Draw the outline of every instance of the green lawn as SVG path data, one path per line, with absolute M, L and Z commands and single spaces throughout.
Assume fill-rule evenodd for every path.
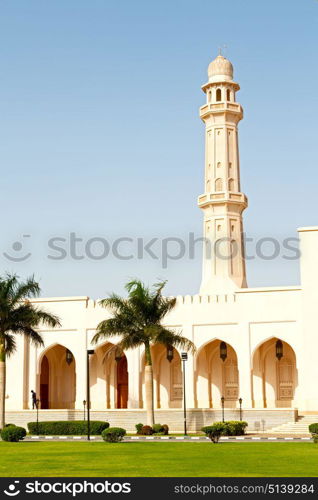
M 0 442 L 1 463 L 0 468 L 0 476 L 78 476 L 102 477 L 129 476 L 213 476 L 217 477 L 236 476 L 318 476 L 318 446 L 311 443 L 223 443 L 215 445 L 211 443 L 126 443 L 113 444 L 92 442 L 60 443 L 32 442 L 10 443 Z

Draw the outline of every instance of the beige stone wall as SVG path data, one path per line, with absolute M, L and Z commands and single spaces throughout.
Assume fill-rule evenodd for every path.
M 197 351 L 194 356 L 190 355 L 186 365 L 186 379 L 187 403 L 189 408 L 211 407 L 216 409 L 220 407 L 220 398 L 227 390 L 233 393 L 227 404 L 232 407 L 239 407 L 234 395 L 243 398 L 245 408 L 267 408 L 296 407 L 300 410 L 318 410 L 318 397 L 312 390 L 312 384 L 307 386 L 309 380 L 314 380 L 316 366 L 313 362 L 310 342 L 314 342 L 315 316 L 312 302 L 306 306 L 307 297 L 311 295 L 298 287 L 286 288 L 243 289 L 227 295 L 177 297 L 177 307 L 167 318 L 167 326 L 178 328 L 196 344 Z M 98 322 L 107 317 L 108 313 L 95 302 L 86 298 L 37 299 L 42 305 L 62 319 L 62 328 L 55 331 L 41 331 L 46 345 L 41 349 L 23 345 L 23 339 L 19 339 L 18 350 L 8 361 L 7 408 L 13 410 L 27 408 L 30 403 L 28 396 L 31 389 L 39 390 L 41 363 L 44 355 L 57 345 L 62 346 L 62 354 L 68 348 L 74 357 L 75 379 L 75 409 L 81 409 L 86 396 L 86 348 L 92 348 L 91 340 Z M 173 371 L 162 348 L 154 348 L 155 406 L 163 409 L 181 407 L 180 391 L 181 363 Z M 116 362 L 110 361 L 102 362 L 103 355 L 96 355 L 95 366 L 91 366 L 92 409 L 116 408 Z M 128 408 L 142 408 L 144 400 L 143 367 L 143 351 L 138 350 L 126 352 L 128 368 Z M 279 402 L 277 395 L 281 389 L 277 385 L 289 372 L 291 380 L 285 380 L 287 389 L 292 391 L 292 398 Z M 73 391 L 66 385 L 58 381 L 61 401 L 74 400 Z M 275 343 L 279 338 L 284 344 L 284 358 L 279 362 L 275 355 Z M 223 364 L 219 357 L 220 341 L 226 342 L 228 358 Z M 306 339 L 303 332 L 303 313 L 304 307 L 311 307 L 311 319 L 305 317 Z M 288 359 L 286 370 L 278 368 Z
M 248 431 L 251 432 L 267 430 L 282 424 L 295 421 L 296 413 L 292 410 L 243 410 L 243 419 L 248 422 Z M 129 432 L 136 433 L 135 424 L 146 422 L 146 411 L 142 410 L 110 410 L 106 411 L 91 411 L 91 420 L 97 420 L 108 421 L 111 426 L 117 426 L 125 428 Z M 222 415 L 220 411 L 205 409 L 199 410 L 189 410 L 187 413 L 187 428 L 189 432 L 200 431 L 203 426 L 222 420 Z M 183 432 L 184 428 L 183 410 L 156 410 L 155 415 L 155 419 L 157 423 L 168 424 L 170 431 Z M 78 411 L 71 411 L 45 410 L 40 412 L 40 420 L 44 421 L 67 420 L 79 420 L 83 419 L 83 413 Z M 36 421 L 36 411 L 23 411 L 17 412 L 7 412 L 7 421 L 19 425 L 26 427 L 28 422 Z M 225 418 L 228 420 L 239 420 L 239 411 L 225 410 Z

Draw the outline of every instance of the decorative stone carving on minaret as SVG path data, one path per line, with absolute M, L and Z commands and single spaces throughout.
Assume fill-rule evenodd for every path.
M 226 293 L 242 287 L 247 287 L 246 278 L 243 236 L 242 211 L 247 207 L 247 197 L 240 190 L 240 179 L 237 124 L 243 117 L 243 109 L 236 101 L 236 93 L 240 87 L 233 79 L 233 67 L 230 61 L 220 54 L 210 64 L 208 68 L 208 81 L 202 88 L 208 98 L 206 104 L 200 108 L 200 116 L 205 124 L 205 184 L 204 193 L 198 198 L 198 206 L 203 210 L 205 246 L 204 251 L 202 280 L 200 294 Z

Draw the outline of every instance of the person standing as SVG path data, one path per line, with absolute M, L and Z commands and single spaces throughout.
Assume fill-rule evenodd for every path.
M 36 407 L 36 392 L 32 390 L 31 391 L 32 407 L 32 409 L 35 409 Z

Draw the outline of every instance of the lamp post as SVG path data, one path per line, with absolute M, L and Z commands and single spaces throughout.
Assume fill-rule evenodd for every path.
M 183 390 L 184 416 L 184 435 L 187 436 L 187 430 L 186 411 L 186 396 L 185 377 L 185 362 L 186 362 L 188 358 L 188 354 L 186 352 L 182 352 L 181 354 L 181 358 L 183 363 Z
M 37 435 L 39 435 L 39 407 L 40 399 L 36 399 L 35 403 L 36 407 L 37 415 Z
M 89 360 L 89 356 L 94 354 L 94 350 L 87 350 L 87 400 L 86 398 L 87 404 L 87 440 L 90 440 L 90 373 Z
M 239 398 L 238 402 L 239 400 L 240 410 L 240 421 L 242 421 L 242 398 Z
M 222 421 L 224 424 L 224 404 L 225 400 L 224 396 L 221 397 L 222 413 Z
M 86 400 L 83 400 L 83 404 L 84 414 L 84 422 L 85 420 L 85 414 Z

